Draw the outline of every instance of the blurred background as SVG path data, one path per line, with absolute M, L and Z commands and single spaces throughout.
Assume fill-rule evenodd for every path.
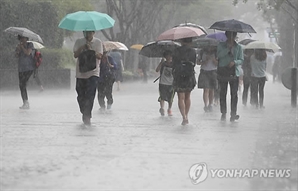
M 111 0 L 29 0 L 0 0 L 0 30 L 3 31 L 7 28 L 12 26 L 25 27 L 39 34 L 43 40 L 45 48 L 41 50 L 43 57 L 43 63 L 40 67 L 40 77 L 45 87 L 66 88 L 71 86 L 71 80 L 74 79 L 73 72 L 75 66 L 72 51 L 75 40 L 83 36 L 82 32 L 71 32 L 58 28 L 59 21 L 67 14 L 81 10 L 93 10 L 109 14 L 116 21 L 113 28 L 96 32 L 95 36 L 103 40 L 120 41 L 128 47 L 134 44 L 145 44 L 155 40 L 160 33 L 179 24 L 188 22 L 203 26 L 209 33 L 217 32 L 208 28 L 216 21 L 230 19 L 236 19 L 252 25 L 257 32 L 256 34 L 238 34 L 238 41 L 245 39 L 261 40 L 275 42 L 282 48 L 282 53 L 268 56 L 268 73 L 271 73 L 271 69 L 276 57 L 282 55 L 280 73 L 284 70 L 295 65 L 295 45 L 297 41 L 298 11 L 298 0 L 223 0 L 219 1 L 211 0 L 138 0 L 131 1 Z M 15 47 L 18 42 L 17 38 L 1 31 L 0 36 L 0 88 L 18 88 L 17 73 L 17 62 L 13 55 Z M 122 53 L 124 58 L 124 81 L 138 80 L 142 74 L 138 68 L 139 62 L 147 62 L 148 77 L 156 77 L 154 70 L 160 59 L 154 59 L 140 56 L 138 50 L 131 49 Z

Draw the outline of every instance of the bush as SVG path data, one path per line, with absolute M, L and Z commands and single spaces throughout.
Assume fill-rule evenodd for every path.
M 40 51 L 42 54 L 42 58 L 43 60 L 40 69 L 45 70 L 50 70 L 62 68 L 74 68 L 75 66 L 75 59 L 73 58 L 73 54 L 70 50 L 64 49 L 48 49 L 44 48 L 46 49 L 41 49 Z M 17 69 L 18 64 L 18 60 L 14 55 L 14 50 L 10 51 L 4 50 L 0 58 L 0 69 Z
M 75 66 L 75 60 L 71 51 L 66 49 L 41 49 L 40 52 L 41 52 L 43 56 L 43 60 L 42 67 L 44 69 L 49 69 L 68 68 L 74 68 Z

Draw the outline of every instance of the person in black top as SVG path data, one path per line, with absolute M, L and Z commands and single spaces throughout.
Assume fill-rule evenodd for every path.
M 183 125 L 185 125 L 189 123 L 188 118 L 188 114 L 190 107 L 191 103 L 190 96 L 191 92 L 194 88 L 196 84 L 195 74 L 194 69 L 196 61 L 196 54 L 195 49 L 191 48 L 192 38 L 183 38 L 185 39 L 181 39 L 181 42 L 182 46 L 175 49 L 173 55 L 173 78 L 174 76 L 173 84 L 174 90 L 177 92 L 178 96 L 178 106 L 183 119 L 182 124 Z
M 243 71 L 243 87 L 242 102 L 245 107 L 247 105 L 247 101 L 248 93 L 251 81 L 251 71 L 250 56 L 253 54 L 254 50 L 252 49 L 246 49 L 244 52 L 244 59 L 242 67 Z

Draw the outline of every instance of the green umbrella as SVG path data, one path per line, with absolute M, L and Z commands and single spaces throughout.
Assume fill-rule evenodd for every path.
M 66 15 L 60 22 L 58 26 L 59 28 L 66 29 L 72 31 L 96 31 L 112 27 L 114 26 L 115 20 L 108 15 L 107 14 L 94 11 L 79 11 L 77 12 L 71 13 Z

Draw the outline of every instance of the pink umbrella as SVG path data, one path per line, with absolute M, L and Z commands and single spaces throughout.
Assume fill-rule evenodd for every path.
M 183 26 L 185 27 L 175 27 L 164 32 L 158 36 L 157 41 L 164 40 L 175 40 L 192 37 L 197 37 L 203 35 L 205 35 L 205 32 L 199 28 L 189 27 Z

